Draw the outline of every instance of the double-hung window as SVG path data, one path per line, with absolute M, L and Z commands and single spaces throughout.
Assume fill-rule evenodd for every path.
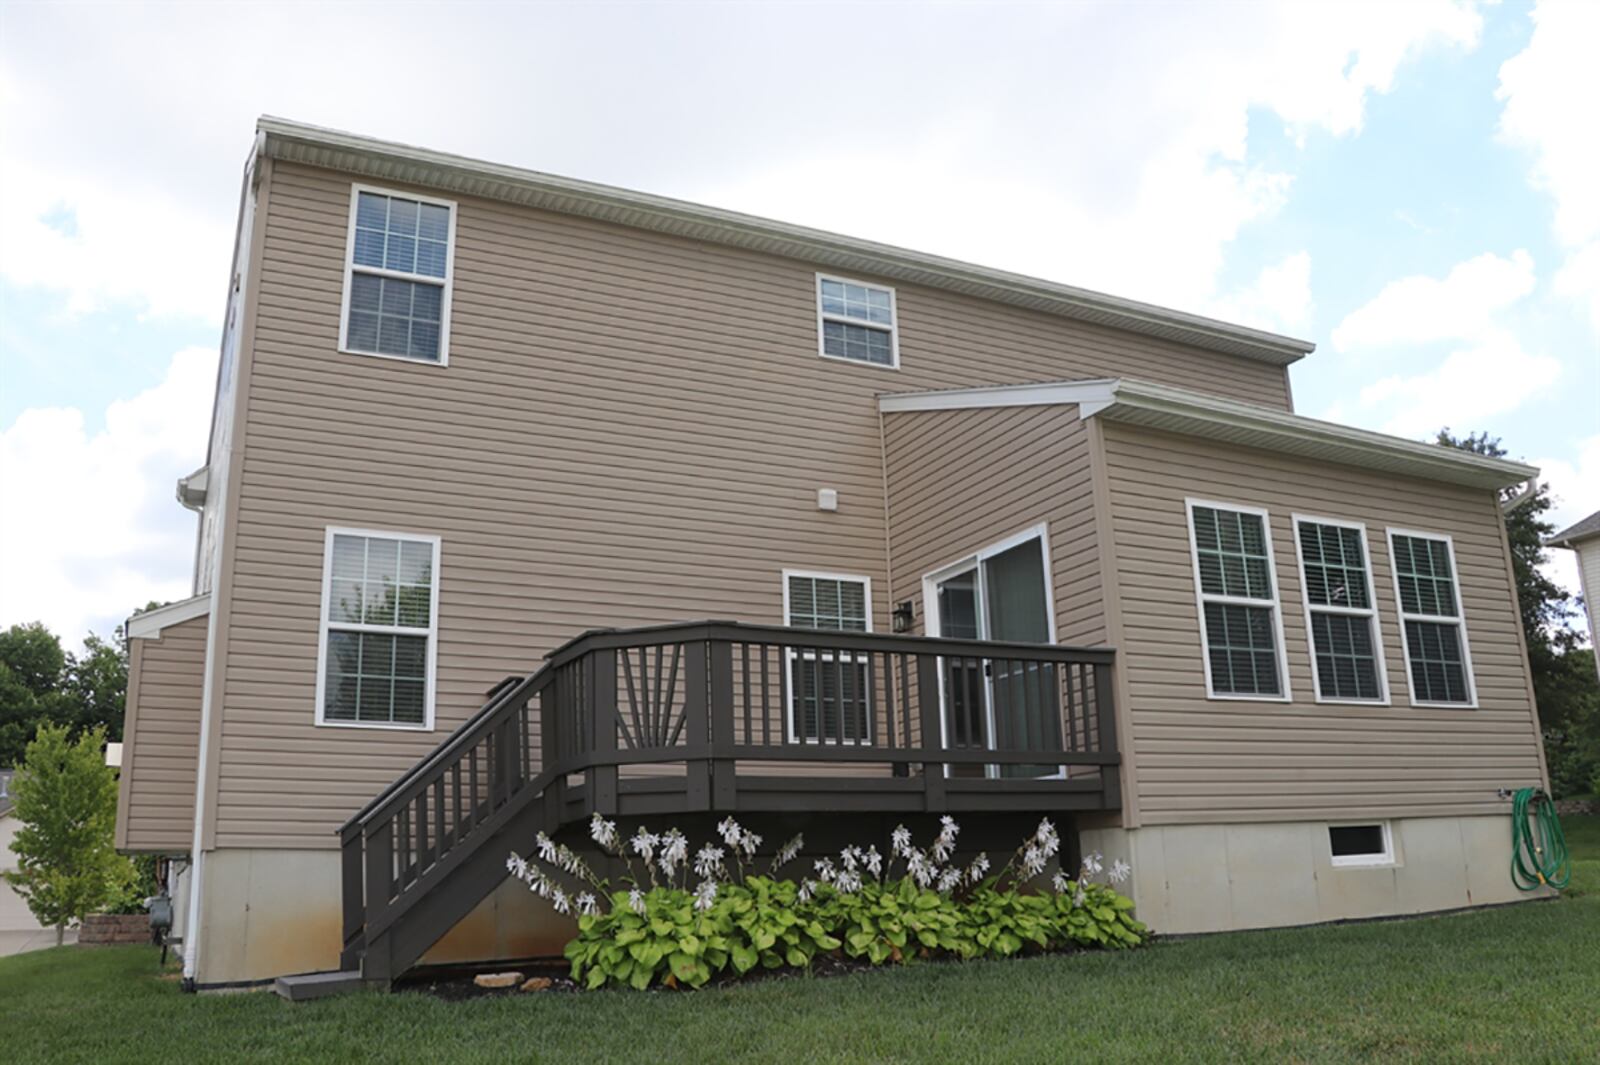
M 436 653 L 439 540 L 434 537 L 343 529 L 328 529 L 325 551 L 317 721 L 322 724 L 431 728 L 433 720 L 433 682 Z
M 1388 532 L 1413 705 L 1472 706 L 1476 703 L 1465 622 L 1461 607 L 1451 540 L 1446 536 L 1392 529 Z
M 788 652 L 790 734 L 796 741 L 853 744 L 871 744 L 873 729 L 873 694 L 867 658 L 832 648 L 802 648 Z M 863 577 L 785 570 L 785 621 L 790 627 L 831 632 L 871 632 L 870 579 Z
M 898 367 L 898 348 L 894 289 L 818 274 L 817 279 L 819 345 L 822 356 L 893 368 Z
M 1386 680 L 1366 546 L 1365 528 L 1360 524 L 1294 515 L 1294 523 L 1318 701 L 1387 703 Z
M 341 350 L 443 364 L 447 361 L 455 215 L 454 203 L 389 192 L 358 185 L 354 187 L 349 228 Z
M 1281 622 L 1266 510 L 1188 499 L 1187 504 L 1208 691 L 1212 697 L 1284 700 L 1288 697 Z

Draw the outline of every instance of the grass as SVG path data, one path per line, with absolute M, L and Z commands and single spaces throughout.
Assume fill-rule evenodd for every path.
M 1565 822 L 1579 869 L 1563 900 L 1432 918 L 1222 935 L 1158 944 L 1144 951 L 921 966 L 821 980 L 794 978 L 692 994 L 527 995 L 449 1003 L 416 994 L 362 994 L 296 1006 L 265 994 L 195 997 L 182 994 L 148 948 L 57 949 L 0 960 L 0 1042 L 9 1060 L 34 1062 L 477 1061 L 913 1062 L 920 1061 L 1461 1061 L 1576 1062 L 1600 1058 L 1600 816 Z

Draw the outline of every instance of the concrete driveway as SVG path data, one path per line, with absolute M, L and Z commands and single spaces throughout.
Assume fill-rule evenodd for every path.
M 0 957 L 51 947 L 55 945 L 55 929 L 23 930 L 0 930 Z M 79 933 L 74 929 L 70 929 L 65 933 L 64 944 L 75 944 Z

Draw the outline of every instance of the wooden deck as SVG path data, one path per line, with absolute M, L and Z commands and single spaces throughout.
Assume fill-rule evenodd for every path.
M 536 831 L 556 832 L 595 813 L 625 817 L 702 813 L 1063 812 L 1116 809 L 1120 794 L 1112 686 L 1113 651 L 702 622 L 644 629 L 590 631 L 553 653 L 538 672 L 497 685 L 483 710 L 343 826 L 344 967 L 383 983 L 400 974 L 503 879 L 506 853 L 527 848 Z

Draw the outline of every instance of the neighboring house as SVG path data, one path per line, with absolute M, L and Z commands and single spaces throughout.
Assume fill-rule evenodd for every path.
M 1581 593 L 1584 601 L 1592 644 L 1600 628 L 1596 621 L 1600 614 L 1593 593 L 1600 590 L 1600 510 L 1546 540 L 1547 546 L 1570 549 L 1577 555 Z M 1600 654 L 1595 654 L 1597 673 L 1600 673 Z
M 543 827 L 581 844 L 590 811 L 695 829 L 733 811 L 773 842 L 800 828 L 819 852 L 954 813 L 966 844 L 1003 852 L 1044 814 L 1058 819 L 1071 854 L 1097 849 L 1132 861 L 1139 914 L 1162 932 L 1191 932 L 1428 911 L 1512 900 L 1505 789 L 1546 783 L 1498 490 L 1534 477 L 1531 467 L 1295 415 L 1287 369 L 1314 345 L 1110 296 L 725 211 L 264 118 L 247 168 L 207 466 L 179 482 L 179 500 L 200 512 L 193 599 L 133 618 L 119 846 L 193 857 L 181 887 L 186 975 L 206 988 L 342 966 L 383 982 L 417 962 L 555 954 L 570 926 L 504 877 L 504 858 Z

